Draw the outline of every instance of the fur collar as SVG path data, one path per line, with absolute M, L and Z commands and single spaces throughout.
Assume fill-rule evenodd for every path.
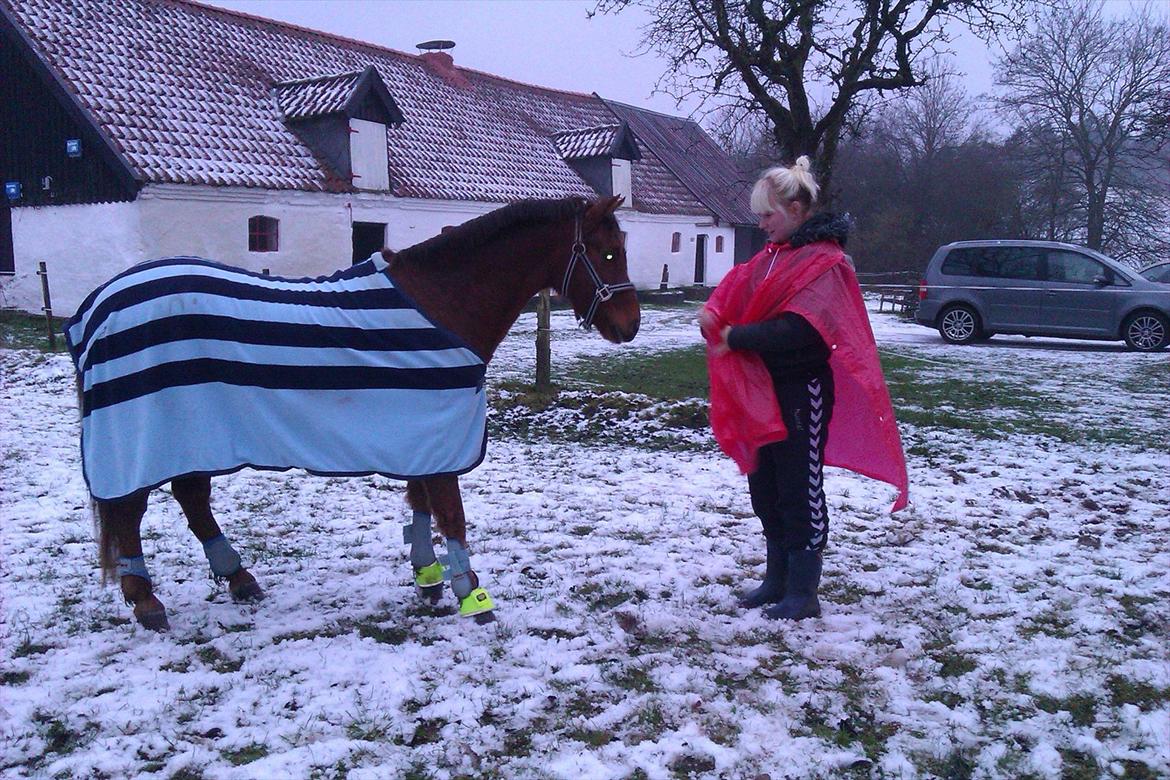
M 792 235 L 789 240 L 789 244 L 794 248 L 824 240 L 830 240 L 835 242 L 843 248 L 846 243 L 850 226 L 850 220 L 848 215 L 829 212 L 815 214 L 803 223 Z

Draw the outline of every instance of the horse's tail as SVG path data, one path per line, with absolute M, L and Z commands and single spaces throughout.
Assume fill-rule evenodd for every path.
M 117 560 L 120 555 L 118 541 L 105 517 L 103 510 L 103 505 L 91 496 L 90 506 L 98 539 L 99 555 L 99 561 L 102 573 L 102 580 L 103 584 L 116 580 Z
M 89 504 L 91 517 L 98 546 L 98 554 L 103 583 L 107 583 L 115 579 L 118 554 L 118 543 L 103 515 L 101 503 L 90 494 Z M 80 420 L 83 414 L 83 388 L 81 375 L 77 373 L 75 383 L 77 395 L 77 407 Z

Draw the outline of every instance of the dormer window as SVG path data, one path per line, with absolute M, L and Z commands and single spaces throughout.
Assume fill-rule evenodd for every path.
M 635 139 L 627 124 L 623 123 L 571 130 L 552 135 L 552 142 L 563 161 L 567 164 L 591 187 L 601 196 L 625 196 L 624 206 L 632 208 L 632 162 L 641 158 Z
M 624 205 L 632 205 L 632 185 L 631 164 L 630 160 L 614 158 L 611 162 L 612 185 L 611 194 L 615 196 L 622 196 L 626 199 Z
M 248 240 L 250 252 L 276 252 L 279 248 L 279 220 L 275 218 L 261 215 L 250 217 L 248 224 Z
M 389 190 L 388 156 L 386 124 L 351 118 L 349 122 L 352 180 L 355 187 L 362 190 Z
M 276 97 L 287 125 L 316 156 L 327 164 L 339 181 L 360 190 L 388 190 L 391 186 L 388 167 L 387 127 L 400 125 L 405 119 L 373 65 L 366 70 L 276 84 Z

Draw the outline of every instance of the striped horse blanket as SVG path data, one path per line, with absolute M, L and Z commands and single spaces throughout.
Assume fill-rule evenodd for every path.
M 85 478 L 95 499 L 112 500 L 193 473 L 224 474 L 246 467 L 281 470 L 298 467 L 320 475 L 384 475 L 401 479 L 469 472 L 482 460 L 486 444 L 485 363 L 460 338 L 432 322 L 394 283 L 383 258 L 379 254 L 328 277 L 313 279 L 271 278 L 196 258 L 170 258 L 135 266 L 92 293 L 66 325 L 66 339 L 79 376 L 82 413 L 82 452 Z

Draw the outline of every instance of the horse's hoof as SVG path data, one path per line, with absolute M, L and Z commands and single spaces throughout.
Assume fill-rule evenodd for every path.
M 136 607 L 134 611 L 135 616 L 139 624 L 148 630 L 161 632 L 168 631 L 170 627 L 166 612 L 164 608 L 154 609 L 148 609 L 140 610 Z
M 442 598 L 444 589 L 442 583 L 437 585 L 427 586 L 418 586 L 415 590 L 421 599 L 432 605 L 437 604 Z
M 470 594 L 461 600 L 459 613 L 461 617 L 476 617 L 477 622 L 481 622 L 479 618 L 486 615 L 490 616 L 495 604 L 484 588 L 475 588 Z M 492 616 L 487 622 L 494 620 Z
M 481 625 L 491 624 L 497 622 L 497 619 L 493 611 L 476 614 L 474 617 L 476 624 Z
M 238 603 L 261 601 L 264 597 L 264 592 L 254 577 L 247 570 L 242 570 L 229 579 L 229 592 L 233 600 Z

